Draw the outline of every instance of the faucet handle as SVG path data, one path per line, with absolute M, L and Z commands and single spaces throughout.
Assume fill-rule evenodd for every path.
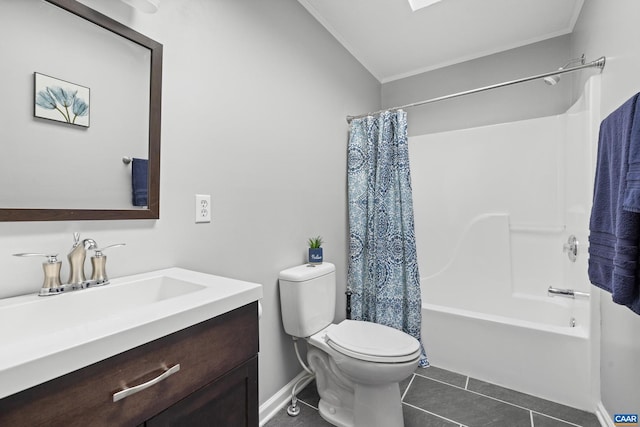
M 55 295 L 64 290 L 64 287 L 61 282 L 60 277 L 60 271 L 62 262 L 57 259 L 57 254 L 27 253 L 18 253 L 12 255 L 20 257 L 37 257 L 41 256 L 47 258 L 47 262 L 43 263 L 42 266 L 44 273 L 44 280 L 39 295 L 42 296 Z
M 115 247 L 124 246 L 127 244 L 125 243 L 117 243 L 119 244 L 114 244 L 106 246 L 107 247 L 100 248 L 94 247 L 89 249 L 93 249 L 95 252 L 95 256 L 98 257 L 103 256 L 103 254 L 102 252 L 107 249 Z
M 92 276 L 91 280 L 96 286 L 108 284 L 109 282 L 106 271 L 106 263 L 107 257 L 103 255 L 103 251 L 107 249 L 120 246 L 124 246 L 126 243 L 117 243 L 119 244 L 114 244 L 101 248 L 92 248 L 95 252 L 95 256 L 91 257 L 91 261 L 93 269 Z
M 37 256 L 46 257 L 47 259 L 47 263 L 57 263 L 58 259 L 57 258 L 58 254 L 52 254 L 32 253 L 15 253 L 17 254 L 13 254 L 13 256 L 24 257 L 32 257 Z

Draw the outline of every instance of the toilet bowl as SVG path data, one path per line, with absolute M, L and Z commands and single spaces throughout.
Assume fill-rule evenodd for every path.
M 416 340 L 408 335 L 388 327 L 368 322 L 345 320 L 338 324 L 332 324 L 307 339 L 311 347 L 306 357 L 316 376 L 316 383 L 320 397 L 319 412 L 324 419 L 337 426 L 400 427 L 404 425 L 403 420 L 399 382 L 411 375 L 418 365 L 420 354 L 420 347 Z
M 320 396 L 319 413 L 327 422 L 340 427 L 403 427 L 403 418 L 399 382 L 410 376 L 417 367 L 421 353 L 420 344 L 416 339 L 401 331 L 385 326 L 365 321 L 345 320 L 336 324 L 332 323 L 335 310 L 335 267 L 330 262 L 312 266 L 304 265 L 282 271 L 279 277 L 283 324 L 287 333 L 297 338 L 305 338 L 309 346 L 307 360 L 316 377 L 316 385 Z

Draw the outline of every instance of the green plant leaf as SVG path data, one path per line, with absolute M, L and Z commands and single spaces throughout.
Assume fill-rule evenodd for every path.
M 310 248 L 320 248 L 323 242 L 323 240 L 321 236 L 316 236 L 318 237 L 313 237 L 308 239 L 308 243 Z

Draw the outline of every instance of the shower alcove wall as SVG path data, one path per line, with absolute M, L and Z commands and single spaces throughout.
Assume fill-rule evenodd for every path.
M 598 132 L 599 75 L 587 80 L 582 97 L 564 114 L 496 125 L 411 137 L 409 141 L 417 244 L 423 303 L 423 339 L 432 364 L 540 397 L 587 410 L 594 410 L 598 388 L 598 354 L 593 342 L 598 334 L 592 306 L 597 307 L 596 294 L 589 299 L 550 298 L 546 293 L 549 286 L 589 292 L 586 248 L 593 179 L 593 162 Z M 563 251 L 563 244 L 574 234 L 581 244 L 576 262 L 571 262 Z

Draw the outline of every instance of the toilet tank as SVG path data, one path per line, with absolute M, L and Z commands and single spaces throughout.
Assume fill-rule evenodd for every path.
M 335 265 L 325 262 L 320 264 L 307 264 L 290 268 L 279 272 L 279 283 L 282 319 L 286 333 L 296 337 L 308 337 L 321 330 L 333 322 L 335 311 L 335 298 L 336 288 Z

